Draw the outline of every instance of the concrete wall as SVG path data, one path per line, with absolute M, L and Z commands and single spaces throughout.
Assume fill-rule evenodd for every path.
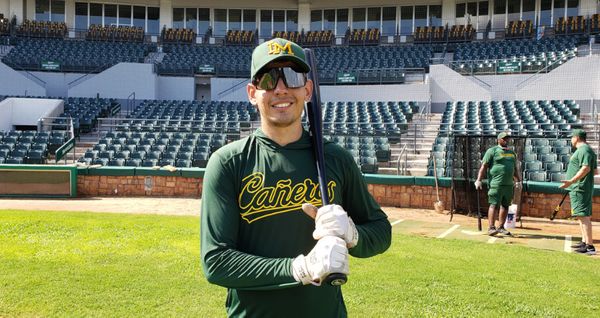
M 590 99 L 600 99 L 600 55 L 580 57 L 572 59 L 549 73 L 537 74 L 497 75 L 463 76 L 444 65 L 431 65 L 429 77 L 431 83 L 432 105 L 443 105 L 446 101 L 493 100 L 537 100 L 570 99 L 578 101 L 586 105 Z M 434 110 L 439 108 L 433 106 Z
M 51 99 L 23 98 L 8 98 L 0 103 L 0 130 L 10 130 L 17 125 L 26 125 L 33 126 L 37 125 L 38 120 L 43 117 L 54 116 L 63 111 L 64 107 L 64 101 L 62 100 Z
M 406 101 L 428 101 L 430 96 L 430 89 L 429 84 L 400 84 L 396 85 L 362 85 L 364 86 L 348 85 L 328 86 L 322 85 L 320 88 L 322 102 L 333 101 L 366 101 L 370 100 L 377 101 L 386 101 L 399 100 Z M 211 83 L 211 96 L 213 100 L 223 100 L 232 101 L 247 100 L 246 84 L 249 80 L 241 79 L 212 78 Z M 233 90 L 223 93 L 226 90 L 235 87 Z
M 120 63 L 98 74 L 92 75 L 68 89 L 68 96 L 75 97 L 92 97 L 99 93 L 101 97 L 108 97 L 126 99 L 130 94 L 135 93 L 136 99 L 157 99 L 156 93 L 157 77 L 153 70 L 153 64 L 131 63 Z
M 159 76 L 157 80 L 157 86 L 156 99 L 165 99 L 188 100 L 195 100 L 195 81 L 193 77 L 173 77 Z
M 429 78 L 431 89 L 432 103 L 444 103 L 448 101 L 475 100 L 490 100 L 491 94 L 489 90 L 476 83 L 473 82 L 469 77 L 463 76 L 444 65 L 430 65 L 430 71 Z
M 563 99 L 588 100 L 591 98 L 600 99 L 600 56 L 594 55 L 595 56 L 578 57 L 571 60 L 549 73 L 538 76 L 527 82 L 518 88 L 516 95 L 516 99 Z
M 0 62 L 0 95 L 25 95 L 26 93 L 30 96 L 46 96 L 46 89 L 39 83 L 32 79 L 26 77 L 26 73 L 23 74 Z
M 371 85 L 357 86 L 353 85 L 337 86 L 320 86 L 321 96 L 321 100 L 325 102 L 330 101 L 418 101 L 425 102 L 429 100 L 430 96 L 430 84 L 398 84 L 396 85 Z
M 249 83 L 249 79 L 235 78 L 211 78 L 211 96 L 212 100 L 237 101 L 248 100 L 246 89 L 247 84 Z
M 145 196 L 161 196 L 178 197 L 201 198 L 203 179 L 177 176 L 112 176 L 78 175 L 77 186 L 77 192 L 79 196 L 120 196 L 124 197 Z M 432 209 L 433 202 L 437 201 L 436 190 L 435 186 L 369 184 L 368 189 L 378 203 L 382 206 L 425 209 Z M 536 217 L 548 217 L 550 207 L 560 201 L 561 194 L 533 193 L 523 193 L 522 215 Z M 449 209 L 452 201 L 452 188 L 440 187 L 440 200 L 448 205 L 444 208 Z M 592 219 L 600 222 L 600 196 L 594 196 L 593 201 L 593 212 Z M 571 207 L 567 199 L 558 218 L 564 218 Z M 145 187 L 146 178 L 151 178 L 152 188 Z M 482 194 L 481 206 L 487 206 L 485 194 Z M 456 198 L 460 202 L 465 198 Z
M 48 72 L 30 72 L 45 82 L 46 90 L 45 96 L 49 96 L 64 97 L 68 96 L 68 84 L 73 81 L 85 75 L 81 73 L 70 73 Z

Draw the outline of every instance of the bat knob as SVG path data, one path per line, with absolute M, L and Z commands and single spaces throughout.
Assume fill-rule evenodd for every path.
M 346 283 L 347 281 L 347 275 L 342 273 L 332 273 L 325 278 L 324 283 L 333 286 L 340 286 Z

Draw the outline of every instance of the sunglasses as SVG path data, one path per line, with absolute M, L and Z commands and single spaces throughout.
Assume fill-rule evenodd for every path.
M 287 88 L 300 88 L 305 86 L 306 82 L 306 73 L 299 72 L 290 67 L 281 67 L 279 68 L 273 68 L 264 73 L 257 74 L 253 80 L 253 84 L 260 90 L 274 90 L 280 78 L 281 79 Z

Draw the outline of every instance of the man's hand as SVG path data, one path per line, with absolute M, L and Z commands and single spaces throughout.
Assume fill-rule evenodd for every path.
M 358 239 L 358 232 L 355 225 L 347 213 L 341 206 L 333 204 L 327 205 L 322 207 L 317 210 L 316 207 L 310 204 L 303 204 L 302 209 L 309 215 L 315 218 L 315 229 L 313 233 L 313 239 L 318 240 L 327 236 L 335 236 L 341 238 L 347 243 L 347 247 L 351 248 L 357 245 Z
M 293 260 L 292 265 L 292 272 L 296 281 L 300 282 L 304 285 L 311 284 L 319 286 L 324 279 L 331 273 L 338 273 L 349 274 L 349 266 L 348 251 L 346 247 L 346 243 L 340 238 L 332 236 L 326 236 L 318 241 L 314 248 L 310 251 L 308 255 L 300 255 Z
M 567 188 L 573 184 L 574 182 L 570 180 L 565 180 L 561 181 L 562 183 L 563 184 L 559 186 L 559 188 L 563 188 L 563 189 Z
M 522 189 L 522 183 L 521 181 L 517 181 L 515 184 L 515 189 L 519 190 Z
M 479 179 L 474 182 L 474 183 L 476 190 L 480 190 L 484 189 L 482 187 L 482 183 Z

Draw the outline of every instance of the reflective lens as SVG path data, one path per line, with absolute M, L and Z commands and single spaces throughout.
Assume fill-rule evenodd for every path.
M 276 68 L 270 69 L 267 73 L 259 74 L 254 80 L 254 84 L 258 89 L 265 90 L 271 90 L 275 88 L 280 78 L 282 79 L 284 83 L 287 88 L 297 88 L 304 87 L 306 83 L 306 78 L 305 74 L 301 72 L 297 72 L 290 67 L 283 67 L 281 68 Z

